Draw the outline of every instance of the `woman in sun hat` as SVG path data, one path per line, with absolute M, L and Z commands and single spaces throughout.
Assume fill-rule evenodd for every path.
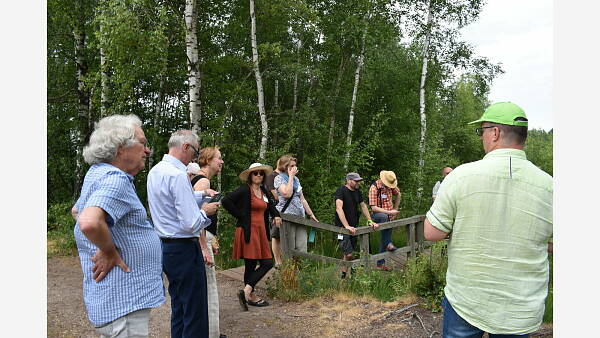
M 270 305 L 264 300 L 259 298 L 254 291 L 255 286 L 273 266 L 272 254 L 269 243 L 270 235 L 268 218 L 270 213 L 276 225 L 281 226 L 280 214 L 275 207 L 276 203 L 271 194 L 263 184 L 266 176 L 272 172 L 272 166 L 257 163 L 253 163 L 238 176 L 244 183 L 234 191 L 226 195 L 222 200 L 223 207 L 237 219 L 233 250 L 233 259 L 244 259 L 245 263 L 244 282 L 244 289 L 238 291 L 238 297 L 243 310 L 247 310 L 247 304 L 260 307 Z

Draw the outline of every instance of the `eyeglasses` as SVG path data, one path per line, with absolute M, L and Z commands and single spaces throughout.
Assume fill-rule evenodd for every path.
M 193 145 L 189 144 L 188 144 L 194 151 L 195 153 L 195 155 L 196 159 L 198 157 L 200 153 Z
M 487 126 L 485 127 L 479 127 L 475 129 L 476 133 L 478 136 L 482 136 L 484 131 L 484 129 L 493 128 L 495 128 L 495 126 Z
M 255 176 L 264 176 L 265 174 L 264 172 L 260 171 L 254 171 L 251 173 Z

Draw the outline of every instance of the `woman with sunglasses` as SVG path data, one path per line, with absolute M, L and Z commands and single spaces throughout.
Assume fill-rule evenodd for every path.
M 254 291 L 255 286 L 273 266 L 272 254 L 269 243 L 270 238 L 268 218 L 270 214 L 277 226 L 281 226 L 281 219 L 279 213 L 275 207 L 276 203 L 264 185 L 265 176 L 272 172 L 272 167 L 258 163 L 253 163 L 250 167 L 238 175 L 245 183 L 234 191 L 226 195 L 221 201 L 223 207 L 237 219 L 233 250 L 233 259 L 244 259 L 245 263 L 244 280 L 244 289 L 238 291 L 238 296 L 242 309 L 248 311 L 247 305 L 262 307 L 270 304 L 266 301 L 259 298 Z

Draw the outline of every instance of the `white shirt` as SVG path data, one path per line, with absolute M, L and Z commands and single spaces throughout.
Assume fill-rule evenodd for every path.
M 149 207 L 154 226 L 161 238 L 176 238 L 199 237 L 200 230 L 210 225 L 211 221 L 206 214 L 198 205 L 199 192 L 194 192 L 186 173 L 186 166 L 176 158 L 166 153 L 162 161 L 155 165 L 150 171 L 147 178 L 147 192 Z

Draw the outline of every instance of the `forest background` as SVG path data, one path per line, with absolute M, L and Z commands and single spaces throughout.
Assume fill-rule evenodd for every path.
M 402 193 L 402 217 L 425 213 L 431 202 L 430 192 L 444 166 L 454 167 L 481 158 L 484 154 L 479 138 L 467 122 L 477 119 L 488 104 L 489 85 L 503 71 L 499 61 L 475 55 L 473 47 L 461 39 L 460 29 L 476 20 L 486 2 L 478 0 L 460 1 L 429 0 L 413 1 L 371 0 L 327 1 L 193 1 L 125 0 L 85 1 L 50 0 L 47 5 L 47 188 L 47 207 L 71 205 L 77 197 L 87 167 L 80 154 L 97 120 L 111 114 L 136 114 L 143 120 L 143 128 L 154 150 L 146 169 L 136 176 L 135 184 L 141 200 L 146 203 L 146 173 L 167 151 L 166 144 L 171 132 L 184 127 L 199 133 L 201 146 L 219 145 L 226 165 L 213 185 L 226 193 L 241 184 L 237 175 L 252 162 L 264 162 L 273 165 L 280 155 L 289 153 L 297 156 L 304 193 L 320 220 L 330 223 L 333 217 L 333 191 L 342 184 L 345 173 L 354 170 L 366 178 L 367 184 L 376 179 L 380 170 L 395 170 Z M 530 160 L 552 176 L 552 131 L 530 130 L 526 151 Z

